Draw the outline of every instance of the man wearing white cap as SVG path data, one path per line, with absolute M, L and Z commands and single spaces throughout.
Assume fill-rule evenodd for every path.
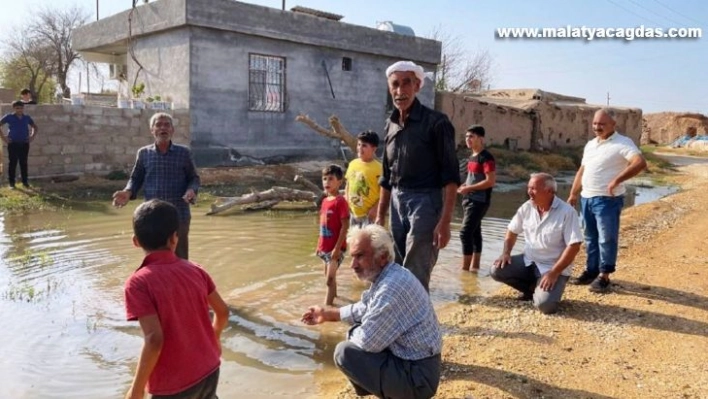
M 450 239 L 450 224 L 456 196 L 456 191 L 461 182 L 458 162 L 455 150 L 454 129 L 447 116 L 421 104 L 416 95 L 424 85 L 424 69 L 410 61 L 398 61 L 386 69 L 388 85 L 395 109 L 386 122 L 385 150 L 383 156 L 383 175 L 380 180 L 381 191 L 376 223 L 383 226 L 390 208 L 390 225 L 395 244 L 396 262 L 411 270 L 427 291 L 431 274 L 438 257 L 438 251 L 446 246 Z

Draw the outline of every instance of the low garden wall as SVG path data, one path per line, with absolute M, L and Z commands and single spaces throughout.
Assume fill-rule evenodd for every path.
M 129 171 L 134 162 L 137 149 L 154 141 L 149 128 L 149 118 L 158 111 L 152 110 L 125 109 L 91 106 L 62 105 L 25 105 L 25 114 L 30 115 L 38 127 L 38 135 L 30 146 L 29 165 L 30 180 L 34 177 L 42 177 L 84 174 L 104 175 L 114 171 Z M 174 143 L 190 145 L 190 132 L 189 109 L 169 111 L 173 116 L 175 127 Z M 12 107 L 8 104 L 3 104 L 0 108 L 2 115 L 12 112 Z M 3 145 L 3 171 L 7 168 L 7 149 Z M 7 135 L 7 124 L 2 129 Z M 4 172 L 3 180 L 7 179 Z

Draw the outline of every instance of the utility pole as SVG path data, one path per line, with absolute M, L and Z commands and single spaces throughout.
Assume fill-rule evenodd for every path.
M 282 10 L 285 11 L 286 7 L 286 0 L 282 0 Z
M 96 19 L 98 22 L 99 18 L 99 0 L 96 0 Z
M 610 94 L 611 93 L 607 92 L 607 106 L 609 106 L 611 97 L 610 98 Z

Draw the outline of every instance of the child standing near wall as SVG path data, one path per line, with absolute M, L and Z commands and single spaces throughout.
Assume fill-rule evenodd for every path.
M 162 397 L 180 397 L 198 399 L 215 399 L 219 376 L 221 348 L 220 336 L 228 321 L 229 310 L 206 271 L 194 263 L 178 258 L 175 253 L 178 239 L 178 211 L 172 204 L 154 199 L 141 204 L 134 212 L 133 223 L 134 234 L 133 243 L 143 249 L 146 255 L 141 265 L 128 279 L 125 285 L 126 314 L 128 320 L 138 320 L 144 336 L 144 342 L 133 382 L 125 398 L 130 399 L 143 398 L 146 390 L 152 395 Z M 210 320 L 209 307 L 214 311 L 214 319 Z
M 372 131 L 364 131 L 357 136 L 357 152 L 358 158 L 351 161 L 347 167 L 345 192 L 351 215 L 351 225 L 361 227 L 374 222 L 379 201 L 380 189 L 378 181 L 382 173 L 382 163 L 374 157 L 379 143 L 379 137 L 377 133 Z
M 327 197 L 322 200 L 320 211 L 320 231 L 317 248 L 317 256 L 323 259 L 327 290 L 325 302 L 326 306 L 332 306 L 334 299 L 337 295 L 336 276 L 337 269 L 341 265 L 346 249 L 346 237 L 349 226 L 349 209 L 346 199 L 339 192 L 343 177 L 343 170 L 337 165 L 330 165 L 322 170 L 322 184 Z

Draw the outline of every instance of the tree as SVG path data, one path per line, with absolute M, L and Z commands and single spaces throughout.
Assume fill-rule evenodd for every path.
M 46 75 L 42 70 L 37 71 L 33 65 L 27 66 L 28 59 L 13 58 L 0 63 L 0 86 L 13 90 L 15 93 L 19 93 L 22 89 L 27 88 L 31 91 L 33 98 L 40 103 L 51 103 L 54 99 L 54 88 L 56 84 L 54 80 Z
M 444 29 L 441 25 L 437 25 L 429 34 L 427 38 L 442 42 L 442 60 L 437 69 L 435 86 L 437 91 L 479 91 L 491 83 L 493 76 L 493 58 L 487 49 L 481 49 L 470 55 L 464 47 L 462 38 L 458 35 L 454 35 Z
M 483 50 L 480 49 L 470 57 L 466 59 L 462 65 L 460 78 L 457 86 L 451 89 L 452 92 L 467 91 L 478 92 L 489 86 L 492 80 L 492 70 L 493 58 L 487 49 Z
M 49 75 L 53 76 L 62 89 L 64 97 L 71 98 L 71 91 L 67 84 L 67 75 L 74 62 L 79 58 L 79 54 L 72 49 L 71 41 L 73 30 L 84 24 L 89 18 L 88 12 L 75 6 L 68 8 L 52 9 L 46 8 L 40 8 L 28 25 L 28 34 L 34 39 L 42 42 L 49 48 L 52 55 L 52 64 L 49 71 Z
M 13 88 L 19 88 L 18 92 L 23 88 L 27 88 L 31 91 L 33 98 L 38 99 L 40 93 L 51 74 L 53 62 L 51 49 L 42 41 L 33 36 L 20 33 L 13 33 L 6 42 L 7 49 L 5 58 L 7 61 L 3 62 L 2 67 L 4 85 Z

